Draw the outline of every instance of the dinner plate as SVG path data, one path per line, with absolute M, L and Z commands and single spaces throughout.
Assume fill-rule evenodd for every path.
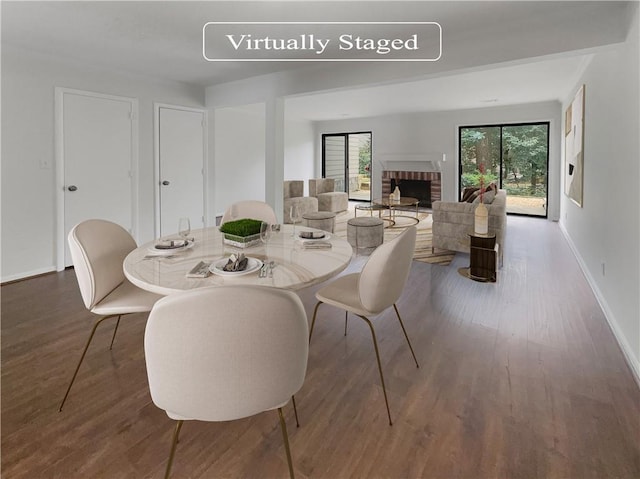
M 184 251 L 193 247 L 194 241 L 190 240 L 187 240 L 185 245 L 177 247 L 163 248 L 157 248 L 155 244 L 148 248 L 149 253 L 160 256 L 174 255 L 175 254 Z
M 329 240 L 331 236 L 328 232 L 321 232 L 316 231 L 312 232 L 316 235 L 320 235 L 318 234 L 323 233 L 325 234 L 321 237 L 307 238 L 301 236 L 302 232 L 298 234 L 298 238 L 303 241 L 321 241 L 319 240 L 325 241 Z
M 221 276 L 239 276 L 249 274 L 254 272 L 258 270 L 263 266 L 263 262 L 257 258 L 247 257 L 248 262 L 245 270 L 241 271 L 224 271 L 223 268 L 228 262 L 229 258 L 221 259 L 212 263 L 210 267 L 210 271 L 214 274 Z

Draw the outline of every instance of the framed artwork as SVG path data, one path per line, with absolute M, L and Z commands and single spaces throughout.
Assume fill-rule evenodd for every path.
M 582 207 L 583 199 L 584 141 L 584 115 L 585 93 L 585 85 L 582 85 L 574 97 L 572 102 L 565 113 L 565 175 L 565 194 L 580 207 Z

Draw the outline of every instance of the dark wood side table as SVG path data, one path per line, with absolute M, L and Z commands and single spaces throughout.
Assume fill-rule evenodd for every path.
M 459 269 L 459 273 L 474 280 L 484 282 L 496 282 L 497 278 L 496 269 L 499 245 L 496 242 L 496 238 L 495 234 L 481 235 L 470 233 L 470 267 Z

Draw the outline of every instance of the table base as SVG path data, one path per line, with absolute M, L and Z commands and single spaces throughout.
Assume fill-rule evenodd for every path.
M 462 267 L 458 269 L 458 273 L 462 276 L 469 279 L 479 282 L 489 283 L 493 283 L 497 281 L 495 277 L 489 278 L 485 277 L 481 277 L 475 276 L 470 273 L 470 267 Z
M 393 218 L 391 221 L 394 223 L 388 228 L 403 228 L 407 226 L 408 225 L 397 225 L 395 219 L 396 218 L 400 217 L 402 218 L 406 218 L 410 219 L 414 221 L 414 225 L 419 223 L 420 219 L 416 217 L 405 215 L 401 215 L 395 214 L 394 213 Z M 382 219 L 385 220 L 384 216 Z

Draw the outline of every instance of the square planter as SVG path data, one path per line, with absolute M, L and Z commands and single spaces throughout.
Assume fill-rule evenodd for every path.
M 229 245 L 240 248 L 246 248 L 257 245 L 261 242 L 260 238 L 260 234 L 256 234 L 243 237 L 234 235 L 227 233 L 223 233 L 223 242 Z

